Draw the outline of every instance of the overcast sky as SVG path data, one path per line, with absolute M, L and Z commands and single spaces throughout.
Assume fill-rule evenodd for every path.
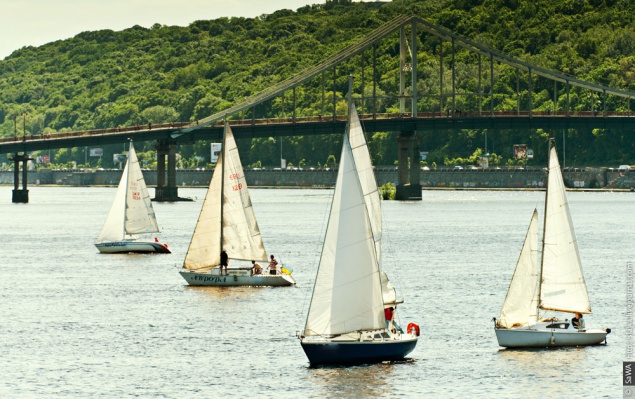
M 38 46 L 57 40 L 70 38 L 81 32 L 108 29 L 119 31 L 136 25 L 150 27 L 155 24 L 187 26 L 193 21 L 235 16 L 254 17 L 264 14 L 270 14 L 279 9 L 290 9 L 295 10 L 307 4 L 323 4 L 326 0 L 0 0 L 0 59 L 4 59 L 14 51 L 25 46 Z

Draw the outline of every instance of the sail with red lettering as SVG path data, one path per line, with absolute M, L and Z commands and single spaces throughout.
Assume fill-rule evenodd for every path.
M 149 194 L 132 142 L 131 142 L 125 167 L 112 205 L 99 237 L 96 243 L 112 242 L 122 240 L 127 237 L 139 234 L 160 232 Z
M 226 123 L 224 134 L 224 143 L 217 163 L 210 184 L 184 263 L 183 268 L 191 270 L 210 270 L 220 265 L 220 251 L 225 249 L 230 259 L 250 261 L 267 261 L 266 253 L 251 201 L 244 173 L 235 140 L 230 127 Z

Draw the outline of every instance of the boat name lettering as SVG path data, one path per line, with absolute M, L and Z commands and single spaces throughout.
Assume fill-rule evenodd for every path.
M 110 243 L 104 243 L 103 246 L 106 247 L 115 247 L 126 246 L 126 243 L 120 242 L 114 242 Z
M 216 283 L 226 282 L 226 277 L 210 276 L 205 276 L 195 275 L 192 280 L 204 282 L 208 282 L 210 281 Z

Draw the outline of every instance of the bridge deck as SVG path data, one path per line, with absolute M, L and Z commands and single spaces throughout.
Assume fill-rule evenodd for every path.
M 419 112 L 418 118 L 397 114 L 365 114 L 360 116 L 365 129 L 369 133 L 380 131 L 415 131 L 457 129 L 525 129 L 537 128 L 550 129 L 573 128 L 635 128 L 635 115 L 630 112 L 607 112 L 606 116 L 588 111 L 580 111 L 567 115 L 563 113 L 533 112 L 531 116 L 526 112 L 495 112 L 493 116 L 488 112 L 462 112 L 459 117 L 435 112 Z M 131 126 L 115 128 L 33 135 L 18 136 L 0 139 L 0 153 L 6 153 L 122 143 L 131 138 L 137 141 L 167 140 L 178 143 L 187 143 L 197 140 L 221 140 L 223 121 L 214 124 L 184 133 L 185 128 L 197 125 L 186 122 Z M 309 117 L 231 120 L 229 122 L 238 137 L 268 137 L 302 135 L 335 134 L 343 134 L 346 115 L 339 115 L 334 118 L 330 116 L 317 116 Z

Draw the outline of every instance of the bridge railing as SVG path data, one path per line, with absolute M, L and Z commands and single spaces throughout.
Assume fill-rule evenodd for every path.
M 50 140 L 89 136 L 96 136 L 122 134 L 161 129 L 175 129 L 191 125 L 191 122 L 172 122 L 170 123 L 152 124 L 102 129 L 95 129 L 82 131 L 51 133 L 33 134 L 0 138 L 0 143 L 7 143 L 23 141 Z M 252 119 L 236 119 L 228 121 L 231 126 L 280 125 L 285 124 L 318 123 L 323 122 L 330 123 L 334 121 L 332 116 L 325 117 L 321 115 L 313 116 Z M 531 116 L 536 117 L 578 118 L 583 117 L 633 117 L 633 112 L 606 111 L 606 113 L 595 111 L 570 111 L 568 116 L 565 111 L 560 110 L 556 112 L 546 111 L 532 111 Z M 491 113 L 486 111 L 468 111 L 457 110 L 442 112 L 418 112 L 417 117 L 422 119 L 437 118 L 449 119 L 468 118 L 488 118 L 492 117 Z M 380 113 L 372 114 L 360 114 L 360 120 L 412 119 L 411 114 L 387 113 Z M 530 116 L 528 111 L 521 111 L 512 110 L 508 111 L 494 111 L 493 118 L 512 118 L 519 117 L 526 118 Z M 347 115 L 336 115 L 335 121 L 346 122 Z M 217 121 L 212 125 L 219 127 L 223 125 L 224 121 Z
M 115 134 L 125 133 L 139 131 L 145 131 L 159 129 L 179 128 L 189 125 L 191 122 L 172 122 L 170 123 L 139 125 L 113 128 L 95 129 L 80 131 L 33 134 L 0 138 L 0 143 L 11 142 L 24 141 L 57 139 L 90 136 L 95 136 Z

